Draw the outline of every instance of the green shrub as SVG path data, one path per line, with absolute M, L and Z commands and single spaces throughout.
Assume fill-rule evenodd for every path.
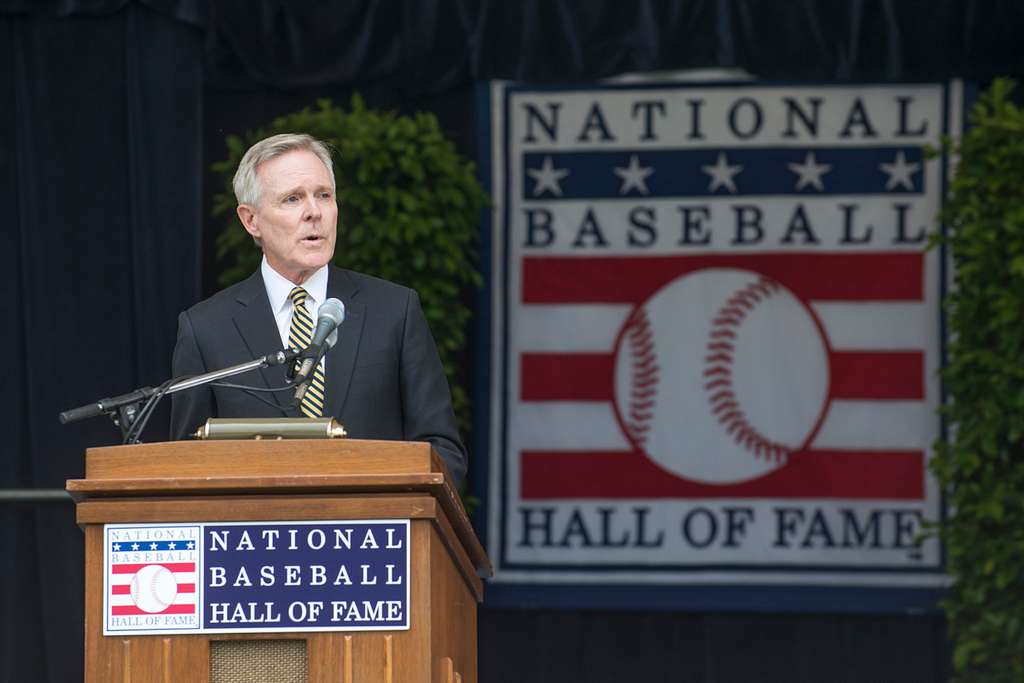
M 948 232 L 934 241 L 950 247 L 955 267 L 955 284 L 946 301 L 950 317 L 949 360 L 943 371 L 947 400 L 944 408 L 949 438 L 939 444 L 931 467 L 947 493 L 949 517 L 941 529 L 948 553 L 948 568 L 954 582 L 944 605 L 954 643 L 954 673 L 960 681 L 1024 681 L 1024 400 L 1024 112 L 1010 101 L 1013 82 L 999 79 L 980 98 L 971 113 L 972 128 L 952 150 L 960 159 L 941 218 Z
M 238 282 L 257 270 L 261 253 L 237 219 L 231 180 L 245 150 L 260 139 L 283 132 L 303 132 L 333 145 L 339 216 L 338 241 L 334 261 L 338 265 L 406 285 L 418 291 L 451 386 L 454 407 L 465 435 L 468 427 L 469 407 L 462 353 L 471 312 L 465 301 L 471 288 L 479 287 L 482 281 L 476 265 L 480 212 L 487 200 L 470 163 L 462 159 L 442 133 L 435 116 L 423 112 L 411 117 L 368 110 L 357 94 L 347 112 L 321 99 L 316 109 L 306 109 L 275 119 L 266 128 L 227 138 L 228 158 L 210 167 L 223 178 L 223 191 L 215 196 L 213 214 L 227 220 L 217 239 L 217 258 L 226 265 L 219 280 L 223 286 Z

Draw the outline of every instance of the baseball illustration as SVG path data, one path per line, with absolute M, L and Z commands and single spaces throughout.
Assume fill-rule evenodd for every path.
M 663 469 L 689 480 L 714 484 L 737 483 L 759 477 L 785 465 L 791 453 L 807 446 L 820 426 L 827 404 L 829 385 L 828 346 L 821 326 L 810 307 L 781 283 L 753 271 L 727 268 L 707 268 L 683 275 L 658 290 L 630 316 L 620 334 L 615 353 L 615 409 L 622 428 L 632 443 Z
M 177 583 L 172 572 L 162 565 L 153 564 L 144 567 L 133 575 L 130 585 L 130 595 L 136 606 L 143 611 L 150 613 L 158 613 L 163 611 L 173 604 L 177 594 Z

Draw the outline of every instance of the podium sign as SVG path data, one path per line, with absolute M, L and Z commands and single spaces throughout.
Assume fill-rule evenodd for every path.
M 184 524 L 105 525 L 105 635 L 132 634 L 233 633 L 371 630 L 405 630 L 409 628 L 409 520 L 360 520 L 257 523 L 252 522 Z

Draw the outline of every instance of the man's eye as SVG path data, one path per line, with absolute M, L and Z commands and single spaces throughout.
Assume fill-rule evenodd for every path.
M 324 191 L 320 193 L 320 198 L 323 199 L 329 199 L 332 197 L 332 193 L 327 191 Z
M 296 195 L 291 195 L 287 197 L 286 196 L 285 202 L 293 203 L 298 201 L 299 197 Z

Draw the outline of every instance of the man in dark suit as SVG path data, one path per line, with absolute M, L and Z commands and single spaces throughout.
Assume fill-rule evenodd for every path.
M 325 391 L 308 390 L 302 406 L 295 405 L 292 390 L 265 395 L 270 404 L 238 389 L 205 386 L 172 395 L 171 438 L 184 439 L 210 417 L 335 416 L 353 438 L 429 441 L 439 452 L 456 483 L 464 478 L 467 458 L 452 411 L 449 387 L 416 293 L 406 287 L 330 265 L 336 243 L 337 208 L 332 162 L 326 146 L 309 136 L 288 134 L 270 137 L 248 149 L 233 180 L 239 219 L 264 253 L 260 271 L 182 313 L 173 361 L 173 376 L 193 375 L 235 365 L 295 344 L 297 317 L 316 320 L 316 309 L 328 298 L 338 298 L 345 304 L 345 319 L 338 331 L 338 342 L 329 350 L 318 372 Z M 277 366 L 241 375 L 239 382 L 273 389 L 286 385 L 286 368 Z

